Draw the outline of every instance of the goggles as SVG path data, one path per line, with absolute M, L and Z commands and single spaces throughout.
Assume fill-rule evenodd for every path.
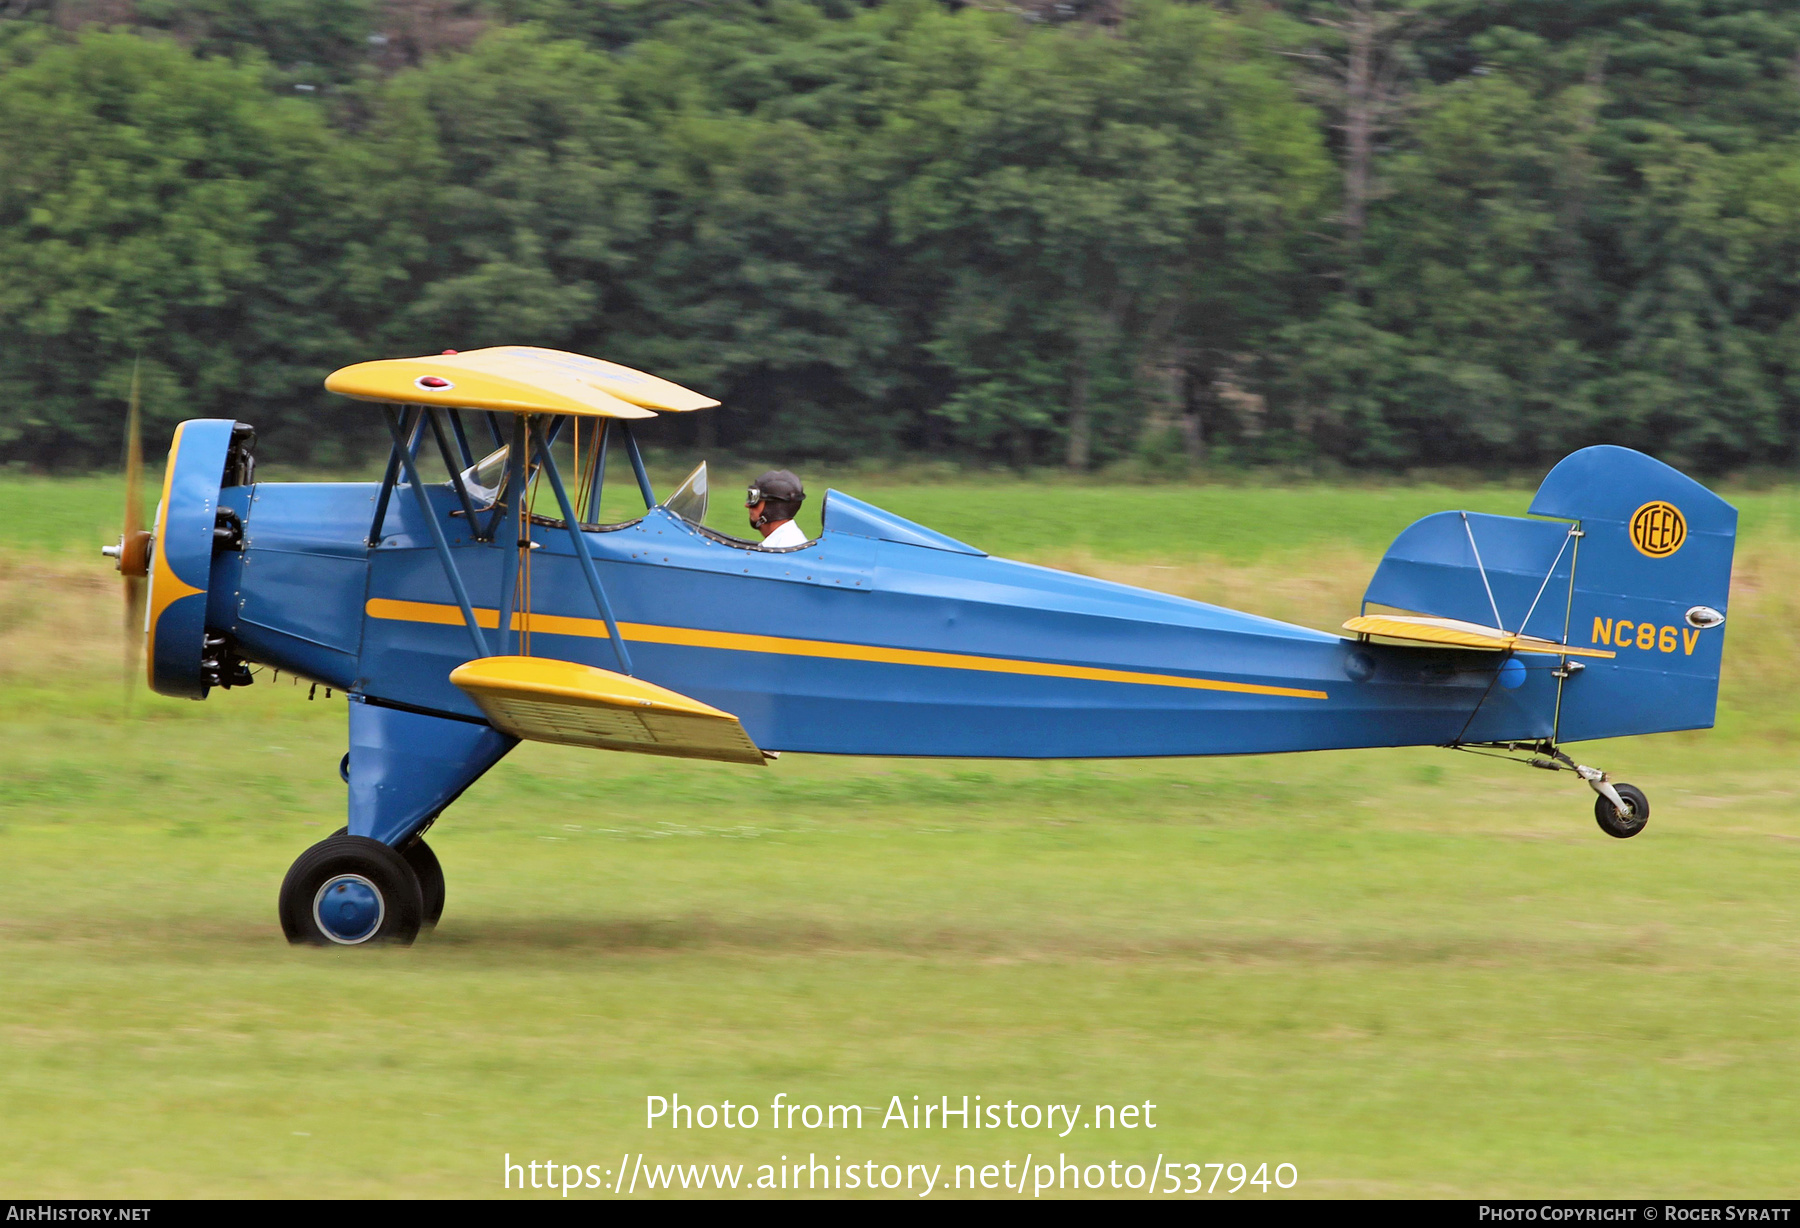
M 749 508 L 766 501 L 782 503 L 790 502 L 797 505 L 805 499 L 804 493 L 797 495 L 785 491 L 779 492 L 766 490 L 758 485 L 752 484 L 747 489 L 744 507 Z

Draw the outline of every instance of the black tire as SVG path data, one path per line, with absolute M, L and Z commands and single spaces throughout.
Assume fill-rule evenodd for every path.
M 1633 837 L 1643 831 L 1650 815 L 1650 806 L 1644 792 L 1631 784 L 1618 783 L 1613 786 L 1628 809 L 1626 815 L 1619 815 L 1610 801 L 1604 796 L 1596 797 L 1595 814 L 1598 825 L 1609 836 L 1622 839 Z
M 279 898 L 279 914 L 284 934 L 292 944 L 330 946 L 337 945 L 412 944 L 422 925 L 423 906 L 419 880 L 407 860 L 397 851 L 371 838 L 339 834 L 310 847 L 296 859 L 283 882 Z M 338 929 L 329 928 L 321 919 L 332 905 L 326 889 L 345 894 Z
M 434 928 L 441 918 L 446 898 L 445 876 L 437 856 L 423 838 L 418 838 L 400 852 L 414 872 L 420 885 L 422 904 L 422 920 L 425 928 Z

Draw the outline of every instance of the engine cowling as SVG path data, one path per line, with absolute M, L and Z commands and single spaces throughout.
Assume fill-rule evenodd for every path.
M 220 537 L 220 491 L 224 485 L 248 484 L 253 475 L 250 448 L 255 433 L 248 425 L 227 419 L 195 419 L 178 425 L 171 445 L 150 548 L 149 583 L 146 618 L 148 684 L 164 695 L 202 699 L 213 685 L 229 685 L 240 678 L 226 676 L 240 670 L 222 636 L 209 633 L 206 623 L 213 560 Z

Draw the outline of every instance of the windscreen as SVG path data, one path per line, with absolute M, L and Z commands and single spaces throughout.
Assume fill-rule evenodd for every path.
M 702 462 L 692 471 L 681 485 L 661 506 L 684 520 L 696 525 L 704 525 L 708 506 L 709 485 L 706 462 Z
M 496 500 L 504 483 L 510 448 L 503 446 L 463 472 L 462 479 L 472 498 L 478 502 L 490 505 Z

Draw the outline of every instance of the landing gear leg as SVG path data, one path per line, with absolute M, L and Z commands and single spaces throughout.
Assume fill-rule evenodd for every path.
M 422 927 L 434 925 L 442 913 L 445 898 L 444 877 L 438 859 L 420 835 L 441 812 L 518 742 L 485 724 L 390 708 L 353 694 L 349 697 L 350 751 L 339 767 L 349 786 L 348 826 L 300 855 L 288 873 L 279 895 L 279 914 L 284 932 L 291 943 L 352 946 L 380 943 L 412 944 Z

